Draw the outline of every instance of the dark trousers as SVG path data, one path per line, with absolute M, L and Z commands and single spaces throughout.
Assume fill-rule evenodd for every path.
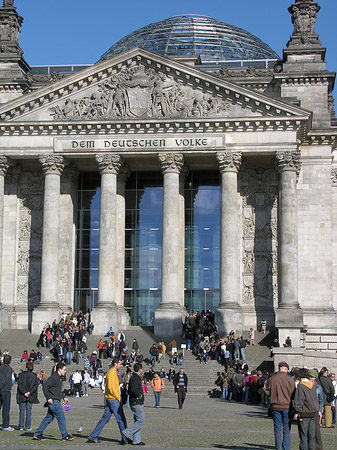
M 10 425 L 10 416 L 11 396 L 11 391 L 4 391 L 0 393 L 0 410 L 2 407 L 2 420 L 3 422 L 2 427 L 7 429 Z
M 179 387 L 178 389 L 177 387 L 178 400 L 178 404 L 180 409 L 181 409 L 186 397 L 186 389 L 183 387 Z
M 315 420 L 315 434 L 316 446 L 316 450 L 323 450 L 323 446 L 321 438 L 320 427 L 320 419 L 318 413 L 316 413 Z

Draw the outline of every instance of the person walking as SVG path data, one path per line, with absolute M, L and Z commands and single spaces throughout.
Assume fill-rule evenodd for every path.
M 39 379 L 35 373 L 33 373 L 34 367 L 34 363 L 29 361 L 26 365 L 26 370 L 19 375 L 17 383 L 17 395 L 16 397 L 20 412 L 19 417 L 19 427 L 20 431 L 26 430 L 27 431 L 31 431 L 31 419 L 32 407 L 35 402 L 35 404 L 39 403 L 38 396 L 38 387 L 40 383 Z
M 122 362 L 120 358 L 114 357 L 112 361 L 113 367 L 108 372 L 106 377 L 105 392 L 105 397 L 106 403 L 105 410 L 102 417 L 88 438 L 88 443 L 100 443 L 98 438 L 104 427 L 109 421 L 113 413 L 116 419 L 123 441 L 123 432 L 126 428 L 127 424 L 122 405 L 119 383 L 118 374 L 122 366 Z
M 149 351 L 150 355 L 150 362 L 153 368 L 155 368 L 155 365 L 157 361 L 157 359 L 159 355 L 158 349 L 156 344 L 154 343 L 150 349 Z
M 181 368 L 178 373 L 174 374 L 173 382 L 175 389 L 176 394 L 177 392 L 179 410 L 180 409 L 182 409 L 186 397 L 188 382 L 188 378 L 186 374 L 184 373 L 184 369 Z
M 10 426 L 10 417 L 11 395 L 13 372 L 13 370 L 10 366 L 11 361 L 11 357 L 9 354 L 5 354 L 3 358 L 3 362 L 0 366 L 0 410 L 2 407 L 2 431 L 14 431 L 14 428 Z
M 154 377 L 151 382 L 151 385 L 153 389 L 155 398 L 155 407 L 158 408 L 160 407 L 160 399 L 163 387 L 164 388 L 165 387 L 164 380 L 165 379 L 161 378 L 159 372 L 156 372 Z
M 63 396 L 62 391 L 62 383 L 65 378 L 66 372 L 66 364 L 60 361 L 56 366 L 56 370 L 43 385 L 43 392 L 46 398 L 46 406 L 48 407 L 47 414 L 35 432 L 33 438 L 37 440 L 44 440 L 43 436 L 43 432 L 52 421 L 56 418 L 59 426 L 63 441 L 70 441 L 74 439 L 74 437 L 68 433 L 64 413 L 61 402 Z M 67 403 L 68 399 L 64 396 L 63 400 Z
M 277 450 L 290 450 L 290 426 L 289 411 L 290 405 L 293 399 L 295 388 L 295 381 L 288 375 L 289 365 L 283 361 L 278 364 L 279 371 L 269 379 L 268 385 L 265 390 L 270 399 L 271 410 L 274 426 L 275 446 Z M 283 440 L 282 437 L 282 427 L 283 429 Z
M 142 378 L 143 368 L 141 363 L 135 363 L 134 368 L 134 372 L 130 378 L 129 387 L 129 394 L 131 410 L 134 416 L 134 423 L 127 428 L 122 432 L 122 439 L 125 444 L 132 444 L 141 446 L 146 444 L 141 441 L 141 430 L 145 423 L 145 417 L 143 403 L 144 405 L 144 395 L 142 385 Z M 133 436 L 133 439 L 130 437 Z

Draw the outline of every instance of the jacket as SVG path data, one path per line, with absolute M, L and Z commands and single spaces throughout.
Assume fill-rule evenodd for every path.
M 45 396 L 47 401 L 50 399 L 55 400 L 62 401 L 60 400 L 64 397 L 62 391 L 62 377 L 56 372 L 54 372 L 43 385 L 43 392 Z
M 151 386 L 152 386 L 154 391 L 157 392 L 161 392 L 161 390 L 165 387 L 164 380 L 162 378 L 158 377 L 156 378 L 154 378 L 151 382 Z
M 7 364 L 3 364 L 1 365 L 0 366 L 0 392 L 6 392 L 11 391 L 12 387 L 12 379 L 13 369 Z
M 331 398 L 335 397 L 334 396 L 335 391 L 334 388 L 332 381 L 326 376 L 324 376 L 322 375 L 317 378 L 317 382 L 322 386 L 324 397 L 324 405 L 331 405 L 331 399 L 329 402 L 327 397 L 329 393 Z
M 129 395 L 129 401 L 131 406 L 139 405 L 143 405 L 144 401 L 144 397 L 141 380 L 140 376 L 136 373 L 134 372 L 131 377 L 129 383 L 128 391 Z
M 175 374 L 173 379 L 173 383 L 175 387 L 175 392 L 177 391 L 177 387 L 179 383 L 180 374 L 179 372 Z M 188 378 L 186 374 L 185 373 L 183 374 L 184 380 L 184 387 L 186 392 L 187 392 L 188 380 Z
M 269 379 L 268 386 L 266 389 L 266 393 L 270 396 L 270 401 L 271 407 L 277 410 L 282 410 L 289 409 L 294 394 L 295 388 L 295 382 L 287 373 L 283 372 L 278 372 L 273 376 Z
M 38 387 L 40 383 L 38 378 L 36 374 L 30 371 L 24 371 L 19 375 L 17 383 L 17 394 L 16 399 L 18 404 L 29 402 L 34 404 L 39 403 L 38 396 Z M 30 393 L 29 397 L 24 396 L 28 392 Z
M 316 390 L 314 383 L 306 379 L 301 379 L 295 391 L 294 401 L 294 405 L 295 411 L 299 414 L 301 418 L 315 417 L 318 410 L 318 400 Z
M 116 400 L 120 401 L 121 395 L 120 397 L 120 392 L 118 376 L 116 370 L 112 367 L 108 372 L 106 377 L 105 392 L 105 398 L 108 400 Z

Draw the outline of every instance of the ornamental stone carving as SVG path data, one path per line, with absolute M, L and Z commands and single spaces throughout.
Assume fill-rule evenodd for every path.
M 332 168 L 331 171 L 331 181 L 333 186 L 336 187 L 337 185 L 337 168 Z
M 291 5 L 288 9 L 292 16 L 292 22 L 294 25 L 294 31 L 288 43 L 288 47 L 304 45 L 321 45 L 320 41 L 318 40 L 318 36 L 315 32 L 314 28 L 317 18 L 317 14 L 320 10 L 320 6 L 312 0 L 303 0 L 301 1 L 296 1 L 296 4 Z
M 12 163 L 11 163 L 10 159 L 5 156 L 0 156 L 0 175 L 5 176 L 9 168 Z
M 237 152 L 226 151 L 222 152 L 218 152 L 216 155 L 217 160 L 219 164 L 219 168 L 221 173 L 226 172 L 238 172 L 239 169 L 241 165 L 242 156 L 241 152 Z
M 99 167 L 99 171 L 101 175 L 107 173 L 111 173 L 117 175 L 119 172 L 122 163 L 120 155 L 112 154 L 99 154 L 101 155 L 96 155 L 96 161 Z
M 169 118 L 184 117 L 210 117 L 225 116 L 228 112 L 229 105 L 222 98 L 184 84 L 180 81 L 175 80 L 173 76 L 162 73 L 158 73 L 151 68 L 148 68 L 141 64 L 136 64 L 131 67 L 121 69 L 119 73 L 98 84 L 97 90 L 86 95 L 72 99 L 68 99 L 62 104 L 50 108 L 51 113 L 55 120 L 105 120 L 123 118 L 138 118 L 147 117 L 160 118 L 165 117 Z
M 267 169 L 246 169 L 240 173 L 240 189 L 242 201 L 242 301 L 244 305 L 259 307 L 271 307 L 277 304 L 277 291 L 274 290 L 274 286 L 277 281 L 277 206 L 278 178 L 275 170 Z
M 286 170 L 296 171 L 297 175 L 299 174 L 301 167 L 301 155 L 299 151 L 279 151 L 277 152 L 276 153 L 276 167 L 280 172 Z
M 184 164 L 183 159 L 183 155 L 179 153 L 160 153 L 158 156 L 159 160 L 161 164 L 161 169 L 164 174 L 167 173 L 180 173 L 182 169 Z
M 64 160 L 63 156 L 59 155 L 55 155 L 49 154 L 51 155 L 41 156 L 40 155 L 39 160 L 42 166 L 42 169 L 45 175 L 52 174 L 54 174 L 61 175 L 64 169 Z
M 6 55 L 14 57 L 17 56 L 21 57 L 23 54 L 23 50 L 20 48 L 18 43 L 19 39 L 19 34 L 21 31 L 21 26 L 24 19 L 20 16 L 19 16 L 16 10 L 13 6 L 13 0 L 4 0 L 4 8 L 0 8 L 0 39 L 1 43 L 0 48 L 0 58 Z

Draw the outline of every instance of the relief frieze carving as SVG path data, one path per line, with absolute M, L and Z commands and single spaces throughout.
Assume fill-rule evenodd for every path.
M 277 303 L 277 209 L 278 177 L 276 171 L 271 169 L 246 169 L 240 173 L 240 187 L 242 202 L 242 285 L 242 300 L 244 305 L 258 307 L 271 307 Z
M 34 306 L 39 304 L 41 267 L 42 241 L 43 209 L 43 191 L 44 181 L 41 173 L 23 172 L 20 178 L 19 189 L 18 193 L 19 197 L 19 222 L 18 245 L 17 270 L 18 277 L 17 286 L 17 304 Z
M 134 118 L 151 117 L 155 118 L 196 117 L 227 117 L 232 106 L 232 102 L 194 88 L 174 79 L 173 76 L 157 72 L 139 63 L 131 67 L 123 69 L 118 73 L 99 83 L 97 92 L 73 99 L 68 99 L 62 104 L 50 108 L 51 113 L 55 120 L 100 120 L 124 118 Z

